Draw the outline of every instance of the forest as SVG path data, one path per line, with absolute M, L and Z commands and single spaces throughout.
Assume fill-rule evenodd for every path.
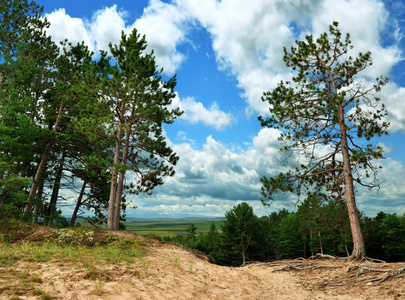
M 180 158 L 165 141 L 163 126 L 173 123 L 184 112 L 170 106 L 175 95 L 176 75 L 165 81 L 152 53 L 146 53 L 147 41 L 135 29 L 129 34 L 122 33 L 119 45 L 111 45 L 96 55 L 83 43 L 73 45 L 66 40 L 57 46 L 46 32 L 49 22 L 41 17 L 43 9 L 33 2 L 0 0 L 0 222 L 15 220 L 58 227 L 75 227 L 76 220 L 90 211 L 94 216 L 85 220 L 96 227 L 105 224 L 107 229 L 116 230 L 125 228 L 125 209 L 132 205 L 130 195 L 151 194 L 154 188 L 164 183 L 164 178 L 173 176 L 176 163 Z M 187 234 L 162 239 L 203 252 L 219 264 L 237 266 L 250 262 L 314 256 L 318 253 L 360 259 L 368 256 L 386 261 L 405 261 L 405 216 L 380 212 L 373 219 L 364 215 L 356 208 L 354 183 L 371 189 L 380 187 L 372 160 L 382 158 L 382 147 L 370 145 L 360 148 L 358 141 L 386 134 L 389 123 L 380 121 L 386 114 L 384 107 L 371 115 L 358 104 L 365 100 L 376 108 L 380 98 L 370 96 L 352 84 L 356 74 L 371 64 L 370 53 L 360 54 L 358 58 L 343 58 L 351 46 L 349 36 L 342 40 L 337 23 L 333 23 L 328 32 L 316 40 L 308 36 L 306 42 L 298 42 L 284 57 L 287 66 L 299 71 L 292 82 L 281 82 L 277 88 L 263 95 L 263 101 L 269 104 L 271 117 L 259 117 L 262 126 L 286 130 L 281 137 L 286 146 L 280 150 L 303 155 L 300 167 L 278 175 L 260 178 L 264 205 L 272 202 L 277 193 L 291 193 L 308 196 L 297 207 L 295 212 L 283 210 L 258 218 L 248 203 L 239 204 L 225 214 L 226 220 L 220 229 L 213 224 L 207 234 L 197 234 L 197 226 L 190 224 Z M 63 216 L 60 209 L 65 202 L 66 189 L 76 201 L 72 216 Z M 369 91 L 378 92 L 388 79 L 378 78 Z M 318 145 L 330 145 L 328 153 L 317 156 Z
M 324 201 L 319 197 L 310 197 L 297 206 L 296 212 L 290 212 L 285 209 L 272 213 L 268 216 L 259 217 L 255 215 L 251 206 L 244 202 L 236 206 L 225 214 L 226 220 L 219 228 L 213 222 L 209 232 L 197 234 L 198 226 L 191 224 L 184 234 L 172 237 L 168 236 L 162 237 L 163 241 L 173 242 L 188 248 L 197 250 L 210 256 L 215 263 L 222 265 L 240 266 L 250 262 L 302 258 L 307 258 L 321 254 L 339 257 L 349 257 L 353 247 L 348 217 L 344 205 L 337 205 L 332 201 Z M 380 211 L 374 218 L 361 215 L 361 225 L 365 240 L 366 251 L 370 257 L 389 262 L 405 261 L 405 215 L 389 214 Z

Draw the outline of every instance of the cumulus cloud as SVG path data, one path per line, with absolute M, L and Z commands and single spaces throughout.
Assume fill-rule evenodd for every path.
M 229 149 L 226 145 L 210 136 L 207 137 L 201 150 L 197 150 L 189 143 L 174 144 L 169 141 L 172 148 L 181 158 L 175 167 L 176 173 L 173 177 L 166 178 L 163 186 L 158 187 L 151 198 L 138 198 L 135 203 L 138 207 L 136 214 L 146 214 L 166 216 L 175 215 L 191 215 L 222 216 L 235 205 L 246 200 L 255 208 L 255 212 L 260 215 L 268 214 L 269 210 L 262 205 L 260 191 L 261 186 L 260 177 L 264 175 L 275 175 L 286 168 L 285 164 L 278 159 L 280 144 L 277 139 L 280 134 L 278 130 L 265 128 L 260 131 L 251 142 L 252 146 L 247 149 Z M 282 208 L 292 203 L 278 201 L 272 206 L 273 210 Z
M 389 132 L 393 133 L 399 131 L 405 132 L 405 87 L 399 87 L 394 83 L 390 82 L 382 90 L 380 97 L 385 105 L 388 112 L 388 115 L 386 119 L 390 122 Z
M 204 104 L 200 102 L 196 102 L 194 98 L 189 97 L 182 99 L 177 95 L 173 100 L 172 107 L 177 107 L 184 111 L 183 116 L 182 114 L 181 119 L 185 120 L 191 124 L 195 124 L 202 123 L 207 126 L 213 127 L 217 130 L 223 130 L 227 127 L 231 126 L 234 120 L 233 116 L 229 113 L 221 111 L 217 103 L 213 102 L 208 108 L 204 106 Z
M 84 41 L 91 51 L 96 52 L 100 50 L 109 50 L 108 44 L 111 42 L 113 44 L 118 44 L 123 30 L 128 32 L 129 28 L 125 26 L 125 18 L 128 14 L 123 10 L 118 10 L 116 4 L 111 7 L 106 7 L 95 12 L 91 20 L 85 20 L 78 18 L 73 18 L 66 13 L 65 9 L 62 8 L 45 15 L 45 16 L 51 23 L 48 33 L 56 41 L 60 41 L 66 39 L 74 44 L 80 42 Z
M 148 7 L 145 9 L 141 18 L 137 19 L 133 26 L 143 34 L 145 33 L 149 49 L 154 49 L 158 64 L 165 69 L 166 74 L 174 74 L 181 64 L 186 58 L 184 54 L 177 50 L 177 46 L 187 41 L 186 37 L 188 29 L 187 21 L 188 19 L 187 15 L 176 6 L 156 0 L 151 0 Z
M 135 204 L 139 206 L 134 215 L 165 216 L 196 216 L 196 215 L 221 217 L 235 205 L 241 202 L 246 201 L 254 207 L 256 215 L 265 215 L 283 208 L 295 210 L 298 199 L 293 195 L 281 195 L 277 196 L 270 209 L 261 205 L 260 185 L 260 176 L 274 176 L 290 167 L 295 162 L 291 161 L 287 163 L 281 160 L 279 150 L 280 144 L 277 139 L 280 134 L 279 130 L 264 128 L 252 140 L 248 149 L 231 149 L 219 141 L 209 136 L 206 140 L 201 150 L 196 150 L 188 143 L 172 144 L 173 149 L 181 158 L 176 168 L 176 173 L 174 177 L 166 178 L 164 186 L 157 187 L 152 197 L 147 198 L 141 197 L 136 199 Z M 378 162 L 383 168 L 379 170 L 379 179 L 383 183 L 379 191 L 371 191 L 360 186 L 356 186 L 356 199 L 359 210 L 364 212 L 371 217 L 381 210 L 390 213 L 396 212 L 400 214 L 405 213 L 404 209 L 398 211 L 399 207 L 405 207 L 405 188 L 403 184 L 405 177 L 405 167 L 398 161 L 389 159 Z
M 117 5 L 113 5 L 113 6 L 109 8 L 107 7 L 97 11 L 94 14 L 91 21 L 89 21 L 88 25 L 88 29 L 93 39 L 93 41 L 97 50 L 109 50 L 109 43 L 115 44 L 119 44 L 121 37 L 121 32 L 124 31 L 128 33 L 129 29 L 125 24 L 125 17 L 127 16 L 127 12 L 123 10 L 118 10 Z
M 376 215 L 378 212 L 383 211 L 389 213 L 405 214 L 405 186 L 403 183 L 405 180 L 405 166 L 399 161 L 388 158 L 375 165 L 383 167 L 378 172 L 378 178 L 382 184 L 381 185 L 381 189 L 377 191 L 370 191 L 364 187 L 356 186 L 357 193 L 356 194 L 356 199 L 359 209 L 366 212 L 366 215 Z
M 157 188 L 151 198 L 137 198 L 135 204 L 139 206 L 135 214 L 157 216 L 176 216 L 180 214 L 186 216 L 204 215 L 209 216 L 223 216 L 225 212 L 242 201 L 246 201 L 253 206 L 257 215 L 265 215 L 283 208 L 294 210 L 298 199 L 293 195 L 279 195 L 273 203 L 270 209 L 261 205 L 260 185 L 260 176 L 274 176 L 292 166 L 294 161 L 285 162 L 280 159 L 279 149 L 281 145 L 278 139 L 280 132 L 275 129 L 264 128 L 253 138 L 248 149 L 231 149 L 224 144 L 210 136 L 206 140 L 201 150 L 197 150 L 189 143 L 172 144 L 173 149 L 181 158 L 176 167 L 176 173 L 174 177 L 166 178 L 164 185 Z M 402 183 L 405 179 L 405 168 L 400 162 L 390 159 L 377 163 L 383 167 L 379 172 L 379 178 L 383 183 L 379 191 L 370 191 L 360 186 L 356 186 L 356 200 L 360 210 L 371 216 L 380 211 L 405 213 L 405 211 L 398 211 L 398 207 L 405 207 L 405 188 Z
M 164 69 L 164 72 L 169 75 L 173 75 L 177 69 L 186 58 L 182 53 L 177 50 L 178 45 L 187 41 L 186 36 L 187 28 L 185 20 L 186 16 L 175 6 L 164 3 L 158 0 L 151 0 L 143 15 L 132 23 L 127 23 L 128 12 L 123 9 L 119 9 L 116 4 L 110 7 L 105 7 L 95 12 L 90 20 L 86 20 L 70 17 L 63 8 L 57 10 L 45 16 L 51 23 L 48 33 L 53 37 L 55 41 L 60 41 L 66 39 L 74 43 L 84 41 L 92 51 L 109 50 L 108 43 L 119 44 L 122 30 L 128 35 L 135 27 L 141 35 L 145 35 L 148 43 L 147 51 L 149 52 L 154 48 L 157 64 Z
M 232 200 L 260 200 L 260 177 L 264 175 L 277 174 L 284 166 L 277 158 L 280 145 L 276 138 L 281 134 L 278 130 L 266 128 L 260 131 L 258 135 L 254 138 L 253 146 L 245 150 L 240 148 L 234 149 L 229 149 L 224 144 L 210 136 L 208 136 L 201 150 L 196 150 L 188 143 L 172 144 L 174 150 L 181 158 L 176 167 L 176 175 L 171 178 L 167 178 L 165 185 L 159 188 L 159 192 L 166 193 L 179 197 L 208 196 L 213 199 Z
M 389 14 L 381 1 L 375 0 L 350 0 L 346 1 L 324 0 L 311 1 L 261 0 L 248 3 L 242 0 L 226 0 L 219 2 L 215 0 L 207 0 L 203 2 L 195 0 L 173 0 L 170 4 L 157 0 L 152 0 L 141 16 L 131 24 L 126 24 L 127 12 L 118 9 L 116 5 L 104 8 L 96 12 L 91 20 L 86 21 L 68 16 L 65 11 L 61 9 L 47 15 L 52 24 L 50 32 L 57 40 L 66 37 L 73 41 L 85 41 L 93 49 L 107 49 L 108 42 L 119 43 L 121 29 L 127 32 L 136 27 L 141 34 L 145 34 L 148 42 L 149 50 L 154 48 L 158 65 L 163 67 L 168 75 L 172 75 L 186 59 L 186 55 L 177 49 L 184 43 L 192 43 L 189 34 L 194 26 L 203 26 L 212 37 L 212 45 L 219 68 L 230 71 L 236 78 L 248 105 L 246 109 L 247 113 L 268 114 L 268 107 L 261 100 L 262 93 L 272 89 L 282 80 L 291 79 L 291 72 L 285 66 L 283 60 L 283 47 L 289 47 L 297 39 L 302 39 L 307 34 L 312 33 L 316 36 L 327 30 L 332 21 L 339 21 L 343 33 L 350 32 L 354 47 L 352 55 L 371 50 L 375 63 L 364 71 L 364 75 L 374 78 L 380 75 L 388 75 L 394 65 L 400 61 L 401 55 L 398 45 L 400 38 L 398 25 L 390 20 Z M 387 40 L 386 36 L 391 36 L 390 44 L 384 44 Z
M 95 51 L 91 34 L 87 29 L 85 24 L 83 20 L 79 18 L 73 18 L 66 14 L 65 8 L 61 8 L 49 14 L 45 14 L 45 16 L 51 24 L 51 25 L 47 32 L 52 37 L 54 41 L 58 43 L 66 39 L 75 44 L 84 41 L 91 51 Z
M 213 41 L 212 45 L 220 68 L 228 70 L 235 75 L 248 105 L 247 112 L 252 113 L 268 114 L 268 108 L 261 102 L 260 98 L 263 92 L 273 89 L 280 80 L 287 80 L 291 78 L 291 73 L 286 69 L 282 59 L 284 46 L 288 48 L 297 39 L 303 39 L 305 35 L 310 34 L 317 36 L 328 30 L 329 25 L 334 21 L 339 21 L 343 34 L 350 32 L 354 47 L 352 55 L 362 52 L 371 51 L 374 58 L 374 65 L 364 71 L 363 75 L 373 78 L 382 75 L 387 76 L 394 65 L 400 61 L 401 55 L 398 45 L 400 38 L 398 25 L 390 19 L 389 15 L 382 2 L 375 0 L 356 0 L 340 1 L 332 0 L 302 1 L 284 0 L 268 1 L 264 0 L 251 2 L 240 0 L 226 0 L 219 2 L 212 0 L 207 0 L 202 3 L 196 0 L 175 0 L 176 5 L 198 20 L 203 27 L 210 33 Z

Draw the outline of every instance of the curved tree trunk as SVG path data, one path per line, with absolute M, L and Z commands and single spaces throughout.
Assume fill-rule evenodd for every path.
M 65 157 L 65 152 L 63 152 L 60 162 L 59 168 L 57 172 L 55 181 L 50 202 L 49 211 L 49 218 L 48 225 L 51 226 L 53 225 L 53 220 L 54 216 L 56 213 L 56 207 L 60 188 L 60 184 L 63 172 L 63 169 Z
M 85 181 L 82 186 L 80 194 L 78 198 L 77 203 L 76 205 L 70 221 L 69 227 L 74 227 L 77 216 L 79 209 L 83 202 L 82 201 L 83 197 L 87 182 Z
M 348 146 L 346 128 L 344 121 L 344 110 L 342 106 L 343 105 L 339 105 L 339 113 L 342 150 L 343 163 L 345 186 L 345 196 L 348 209 L 348 213 L 349 217 L 351 230 L 353 241 L 353 251 L 350 257 L 352 259 L 362 259 L 365 255 L 365 245 L 363 237 L 361 230 L 359 214 L 356 206 L 353 183 L 353 178 L 350 161 L 349 147 Z
M 35 197 L 39 184 L 41 181 L 44 173 L 46 169 L 46 165 L 51 151 L 53 146 L 53 142 L 48 142 L 43 155 L 40 163 L 38 167 L 31 186 L 28 199 L 28 202 L 24 210 L 24 214 L 26 215 L 30 213 L 31 213 L 33 201 Z M 58 115 L 56 119 L 53 131 L 56 133 L 58 130 L 60 123 L 60 121 L 64 107 L 62 103 L 59 108 Z

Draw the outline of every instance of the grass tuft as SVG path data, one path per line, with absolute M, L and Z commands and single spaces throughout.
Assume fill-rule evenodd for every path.
M 111 272 L 102 267 L 107 263 L 121 264 L 120 263 L 130 264 L 143 257 L 145 242 L 134 236 L 115 235 L 108 231 L 85 228 L 73 229 L 55 229 L 40 227 L 40 231 L 32 234 L 37 227 L 33 225 L 26 226 L 22 223 L 15 222 L 0 228 L 0 267 L 6 268 L 6 274 L 2 278 L 2 286 L 0 286 L 0 293 L 9 299 L 32 298 L 32 295 L 46 299 L 53 299 L 50 295 L 46 293 L 39 287 L 33 285 L 42 285 L 45 281 L 40 275 L 30 274 L 30 269 L 35 268 L 35 263 L 48 264 L 55 266 L 74 266 L 84 271 L 84 278 L 94 280 L 97 292 L 101 294 L 103 287 L 103 282 L 111 280 Z M 133 276 L 141 276 L 140 272 L 135 270 Z M 10 239 L 9 235 L 17 233 L 16 237 Z

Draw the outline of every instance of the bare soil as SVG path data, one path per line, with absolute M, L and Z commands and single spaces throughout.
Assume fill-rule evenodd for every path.
M 39 275 L 43 282 L 35 283 L 36 287 L 44 291 L 54 299 L 132 299 L 263 299 L 289 299 L 293 300 L 308 299 L 374 299 L 405 299 L 405 277 L 401 277 L 405 272 L 396 277 L 386 277 L 392 272 L 404 267 L 405 263 L 377 263 L 326 259 L 306 260 L 287 260 L 264 263 L 253 263 L 243 267 L 235 268 L 220 266 L 210 263 L 206 257 L 171 244 L 152 239 L 147 241 L 146 254 L 140 259 L 136 259 L 134 263 L 105 264 L 100 262 L 94 266 L 95 277 L 91 278 L 88 271 L 77 267 L 77 264 L 71 263 L 18 261 L 11 267 L 14 269 L 29 270 L 31 276 Z M 32 293 L 21 293 L 18 299 L 42 299 L 42 295 L 32 295 Z M 0 291 L 0 299 L 10 299 L 10 295 Z M 3 266 L 0 271 L 3 275 L 13 270 Z M 4 276 L 0 276 L 0 287 L 11 283 L 5 283 Z

